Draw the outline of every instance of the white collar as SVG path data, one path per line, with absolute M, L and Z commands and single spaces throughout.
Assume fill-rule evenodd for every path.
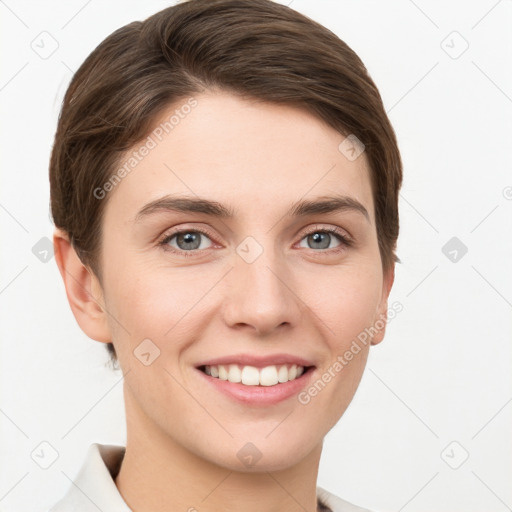
M 114 480 L 118 473 L 125 453 L 125 447 L 117 445 L 104 445 L 97 443 L 93 443 L 89 447 L 83 464 L 64 497 L 47 512 L 132 512 L 120 494 Z M 317 485 L 317 495 L 323 503 L 330 507 L 333 512 L 371 512 L 354 505 L 332 494 Z
M 114 480 L 119 470 L 125 451 L 125 446 L 109 445 L 104 445 L 97 443 L 93 443 L 89 447 L 83 464 L 64 497 L 47 512 L 132 512 L 120 494 Z

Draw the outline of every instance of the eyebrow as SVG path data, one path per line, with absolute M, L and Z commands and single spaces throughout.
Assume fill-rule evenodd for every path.
M 202 213 L 214 217 L 224 219 L 229 219 L 235 217 L 235 211 L 231 208 L 212 200 L 196 197 L 166 195 L 147 204 L 137 213 L 134 222 L 137 223 L 154 213 L 164 211 L 171 211 L 189 213 Z M 351 197 L 343 195 L 335 195 L 333 196 L 325 196 L 319 197 L 313 200 L 303 200 L 295 203 L 285 215 L 293 217 L 303 217 L 315 214 L 324 213 L 331 213 L 347 211 L 353 211 L 361 214 L 370 222 L 369 214 L 366 208 L 358 201 Z

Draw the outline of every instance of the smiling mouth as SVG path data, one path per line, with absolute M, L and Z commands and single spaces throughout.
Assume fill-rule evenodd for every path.
M 228 381 L 232 383 L 237 383 L 249 386 L 273 386 L 295 380 L 316 367 L 312 366 L 302 366 L 294 364 L 288 364 L 270 365 L 260 368 L 248 365 L 231 364 L 223 365 L 203 365 L 197 368 L 210 377 Z

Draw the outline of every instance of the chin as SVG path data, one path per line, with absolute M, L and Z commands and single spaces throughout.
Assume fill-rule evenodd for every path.
M 283 430 L 282 436 L 273 431 L 268 437 L 268 432 L 252 436 L 236 437 L 223 444 L 223 449 L 215 453 L 209 452 L 206 458 L 216 464 L 232 471 L 252 473 L 285 470 L 299 463 L 320 444 L 321 440 L 317 443 L 312 442 L 311 434 L 299 438 L 295 436 L 291 437 L 288 430 Z

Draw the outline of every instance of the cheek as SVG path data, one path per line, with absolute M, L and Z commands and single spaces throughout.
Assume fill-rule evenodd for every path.
M 311 305 L 317 315 L 328 328 L 327 333 L 333 349 L 341 350 L 362 332 L 366 328 L 370 326 L 374 320 L 379 302 L 382 285 L 382 278 L 379 273 L 369 267 L 360 269 L 350 265 L 345 267 L 340 267 L 335 271 L 329 273 L 320 279 L 314 279 L 316 286 L 312 288 L 307 303 Z
M 325 291 L 322 295 L 317 287 L 315 294 L 315 313 L 321 319 L 322 329 L 329 354 L 323 362 L 319 375 L 319 381 L 313 386 L 321 390 L 326 389 L 318 403 L 318 407 L 325 410 L 329 417 L 328 425 L 333 426 L 346 409 L 356 391 L 365 368 L 370 344 L 368 329 L 373 323 L 380 298 L 381 286 L 381 275 L 370 266 L 362 269 L 349 265 L 340 269 L 320 282 L 325 283 Z
M 322 298 L 318 293 L 315 312 L 321 320 L 322 329 L 328 354 L 323 361 L 316 380 L 306 392 L 305 400 L 310 400 L 320 415 L 324 413 L 326 431 L 333 427 L 346 410 L 355 395 L 365 368 L 371 340 L 367 330 L 373 323 L 379 296 L 378 277 L 372 280 L 369 276 L 356 279 L 347 275 L 345 279 L 340 278 L 338 285 L 332 285 Z
M 203 300 L 217 278 L 210 274 L 203 276 L 197 273 L 192 266 L 173 272 L 147 263 L 138 265 L 119 265 L 116 269 L 112 268 L 108 283 L 107 306 L 109 313 L 109 322 L 113 331 L 114 339 L 119 346 L 118 354 L 121 360 L 125 352 L 125 367 L 131 360 L 135 349 L 146 339 L 151 340 L 164 357 L 174 359 L 188 344 L 192 343 L 202 326 L 201 319 L 205 301 Z
M 163 327 L 157 322 L 157 318 L 161 315 L 160 310 L 164 306 L 169 312 L 173 309 L 166 306 L 170 301 L 169 295 L 162 297 L 162 285 L 153 281 L 148 269 L 136 268 L 125 260 L 112 260 L 105 265 L 107 278 L 105 285 L 105 303 L 108 313 L 108 321 L 111 328 L 114 340 L 120 346 L 115 348 L 121 359 L 121 353 L 129 348 L 132 350 L 146 338 L 152 339 L 161 334 Z M 168 323 L 172 323 L 172 318 L 169 314 Z

